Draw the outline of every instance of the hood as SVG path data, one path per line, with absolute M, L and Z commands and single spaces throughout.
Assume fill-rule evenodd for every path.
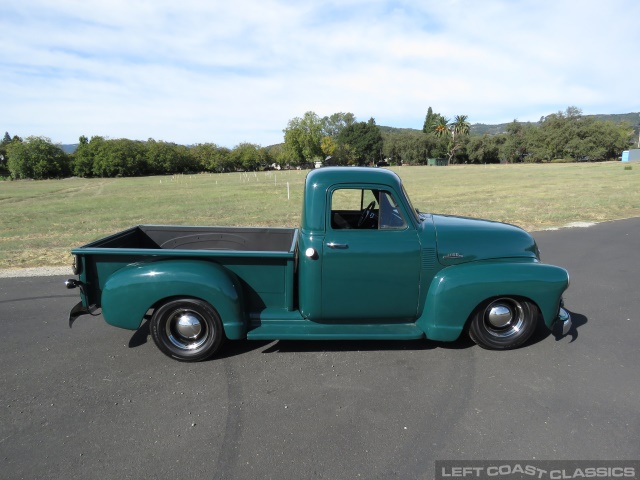
M 532 236 L 522 229 L 513 225 L 492 221 L 460 217 L 440 215 L 432 215 L 437 237 L 438 261 L 443 265 L 452 265 L 480 260 L 504 258 L 539 258 L 538 248 Z

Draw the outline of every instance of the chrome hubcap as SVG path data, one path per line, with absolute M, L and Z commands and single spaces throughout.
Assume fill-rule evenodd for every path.
M 515 300 L 508 298 L 502 298 L 493 302 L 486 308 L 484 318 L 484 324 L 488 333 L 494 336 L 503 338 L 515 335 L 522 329 L 524 322 L 524 311 L 522 305 Z
M 177 334 L 186 339 L 196 339 L 201 332 L 202 328 L 199 319 L 192 314 L 186 313 L 179 317 L 177 323 L 176 328 Z
M 193 350 L 198 348 L 203 345 L 209 336 L 206 324 L 201 316 L 196 312 L 189 310 L 178 310 L 170 317 L 166 323 L 166 335 L 170 342 L 175 346 L 183 350 Z
M 496 305 L 491 308 L 488 313 L 488 320 L 494 327 L 498 328 L 502 328 L 508 325 L 512 319 L 512 315 L 510 309 L 503 305 Z

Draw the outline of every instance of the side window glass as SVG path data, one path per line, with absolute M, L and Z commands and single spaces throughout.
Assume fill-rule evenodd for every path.
M 362 191 L 359 189 L 341 189 L 333 191 L 331 207 L 332 212 L 337 211 L 356 211 L 360 210 L 361 198 Z
M 407 227 L 406 222 L 394 197 L 389 192 L 383 191 L 379 192 L 380 213 L 379 228 L 382 229 L 403 229 Z
M 336 190 L 332 193 L 331 202 L 331 229 L 377 229 L 379 208 L 377 199 L 378 191 L 367 189 L 345 188 Z
M 393 195 L 389 191 L 367 189 L 345 188 L 336 190 L 332 193 L 331 202 L 331 229 L 405 229 L 407 224 Z

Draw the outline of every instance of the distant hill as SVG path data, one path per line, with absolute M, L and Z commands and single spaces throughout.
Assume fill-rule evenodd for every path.
M 635 113 L 617 114 L 607 114 L 585 115 L 583 116 L 594 118 L 603 121 L 609 121 L 616 123 L 626 122 L 636 128 L 640 123 L 640 113 L 636 112 Z M 496 125 L 478 124 L 473 124 L 471 127 L 471 133 L 480 135 L 489 134 L 505 133 L 507 125 L 512 122 Z M 535 124 L 538 122 L 522 122 L 520 123 Z
M 599 120 L 610 121 L 615 123 L 619 123 L 624 121 L 632 126 L 636 127 L 640 125 L 640 112 L 631 112 L 633 113 L 619 114 L 605 114 L 591 115 Z
M 494 125 L 484 124 L 478 123 L 471 125 L 470 133 L 476 135 L 483 135 L 487 134 L 492 135 L 503 133 L 507 133 L 505 132 L 509 123 L 498 124 Z M 519 122 L 530 125 L 538 122 Z
M 394 127 L 382 126 L 380 124 L 379 129 L 382 133 L 385 133 L 396 134 L 422 132 L 422 130 L 415 129 L 409 128 L 398 128 Z
M 624 114 L 607 114 L 585 115 L 583 117 L 592 117 L 604 121 L 611 121 L 615 123 L 626 122 L 632 126 L 637 128 L 640 124 L 640 112 L 633 112 Z M 499 124 L 484 124 L 480 123 L 472 124 L 470 128 L 471 134 L 477 135 L 506 133 L 506 128 L 510 122 Z M 380 126 L 380 130 L 384 133 L 399 134 L 413 132 L 421 132 L 421 129 L 396 128 L 392 127 Z M 538 122 L 520 122 L 528 124 L 535 124 Z
M 65 153 L 70 154 L 74 153 L 76 149 L 78 146 L 78 144 L 64 144 L 60 146 Z

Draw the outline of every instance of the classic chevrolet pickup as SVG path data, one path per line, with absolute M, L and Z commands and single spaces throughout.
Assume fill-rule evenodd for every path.
M 510 349 L 527 342 L 540 318 L 548 328 L 559 322 L 565 335 L 572 322 L 562 303 L 562 294 L 569 285 L 569 274 L 562 268 L 541 263 L 538 248 L 532 236 L 518 227 L 491 221 L 422 213 L 413 207 L 398 176 L 387 169 L 327 167 L 311 171 L 306 179 L 300 229 L 162 226 L 140 225 L 73 250 L 76 278 L 66 281 L 67 288 L 80 288 L 81 300 L 70 312 L 69 326 L 81 315 L 101 310 L 106 323 L 136 331 L 145 317 L 149 318 L 151 337 L 162 352 L 180 361 L 206 360 L 218 350 L 225 339 L 428 339 L 453 342 L 465 331 L 481 348 Z

